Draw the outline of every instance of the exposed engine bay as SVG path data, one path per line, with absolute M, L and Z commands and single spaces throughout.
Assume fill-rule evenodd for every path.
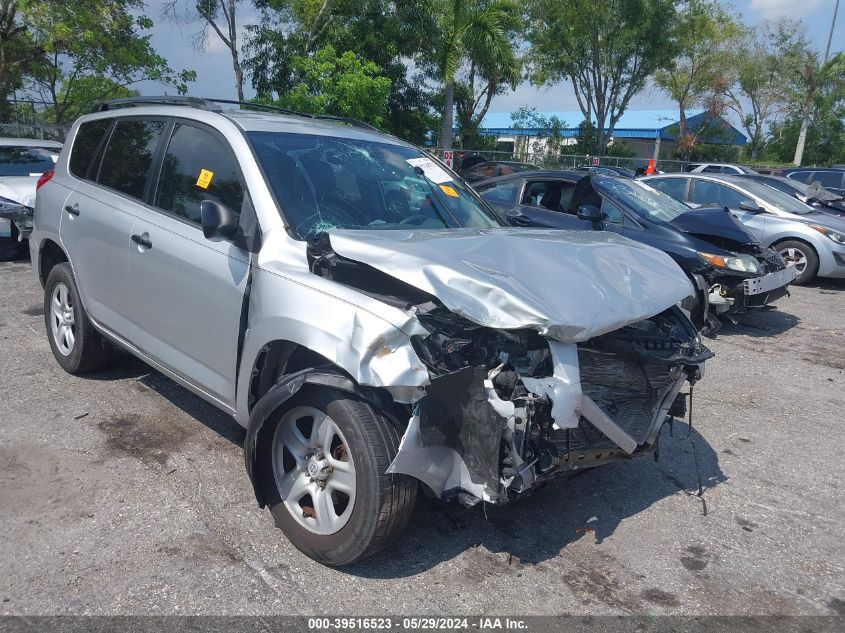
M 421 480 L 441 498 L 456 498 L 464 504 L 505 502 L 564 470 L 573 470 L 652 453 L 660 431 L 685 382 L 698 381 L 704 361 L 712 356 L 683 312 L 674 305 L 656 315 L 581 341 L 561 341 L 530 328 L 504 329 L 481 325 L 447 308 L 439 298 L 368 265 L 337 254 L 326 239 L 309 244 L 309 264 L 312 272 L 349 286 L 414 315 L 427 334 L 411 336 L 412 347 L 429 372 L 430 381 L 416 400 L 401 405 L 408 420 L 398 453 L 387 472 L 407 474 Z

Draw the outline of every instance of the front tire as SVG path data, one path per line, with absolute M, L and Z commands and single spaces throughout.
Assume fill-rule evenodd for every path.
M 257 454 L 263 494 L 277 525 L 297 549 L 324 565 L 337 566 L 353 563 L 373 555 L 391 543 L 405 528 L 413 511 L 417 487 L 416 481 L 408 476 L 385 474 L 398 449 L 399 433 L 384 415 L 353 394 L 332 388 L 306 385 L 276 412 L 275 421 L 267 423 Z
M 796 266 L 796 279 L 791 283 L 795 285 L 803 285 L 809 283 L 816 277 L 819 266 L 819 261 L 818 256 L 813 248 L 806 243 L 795 240 L 789 240 L 778 243 L 775 247 L 778 253 L 786 260 L 787 264 Z
M 45 325 L 51 349 L 56 360 L 63 369 L 73 375 L 85 374 L 102 368 L 107 365 L 111 357 L 111 349 L 101 335 L 96 331 L 88 318 L 81 301 L 78 289 L 69 262 L 54 265 L 49 274 L 45 285 L 44 304 Z

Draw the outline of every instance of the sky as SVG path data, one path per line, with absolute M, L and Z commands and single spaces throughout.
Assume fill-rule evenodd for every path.
M 161 18 L 161 12 L 166 0 L 147 0 L 146 14 L 155 21 L 152 42 L 159 53 L 165 57 L 174 69 L 190 68 L 197 71 L 197 80 L 189 86 L 189 94 L 196 96 L 208 96 L 220 98 L 236 98 L 231 60 L 225 47 L 212 33 L 206 50 L 198 51 L 192 46 L 192 36 L 200 29 L 198 24 L 174 24 Z M 836 0 L 735 0 L 732 4 L 748 25 L 755 25 L 765 20 L 776 20 L 782 17 L 802 20 L 809 40 L 823 55 L 826 45 Z M 570 84 L 563 83 L 541 89 L 525 83 L 507 94 L 495 96 L 490 112 L 511 112 L 522 106 L 534 106 L 538 111 L 577 110 L 578 106 Z M 675 104 L 658 89 L 652 88 L 636 96 L 630 107 L 636 110 L 670 108 Z M 842 50 L 845 43 L 845 2 L 842 2 L 832 40 L 831 53 Z M 143 94 L 151 95 L 163 93 L 161 85 L 147 82 L 138 86 Z M 255 21 L 256 17 L 252 10 L 241 9 L 239 20 L 242 26 Z M 247 97 L 255 93 L 247 86 Z

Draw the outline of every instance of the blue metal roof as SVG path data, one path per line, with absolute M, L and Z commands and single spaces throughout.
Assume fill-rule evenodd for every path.
M 663 109 L 661 110 L 629 110 L 622 115 L 614 128 L 613 134 L 614 138 L 637 138 L 677 140 L 678 109 Z M 536 136 L 543 130 L 535 128 L 518 128 L 514 126 L 510 113 L 488 113 L 481 122 L 480 131 L 483 135 L 494 136 L 523 135 Z M 718 116 L 713 118 L 710 124 L 716 134 L 711 142 L 741 145 L 747 143 L 747 137 L 723 118 Z M 561 132 L 564 138 L 576 137 L 578 125 L 583 121 L 583 114 L 579 111 L 559 111 L 557 112 L 538 112 L 537 115 L 548 118 L 555 116 L 563 123 L 564 128 Z M 686 111 L 687 120 L 690 127 L 697 127 L 707 115 L 706 111 Z

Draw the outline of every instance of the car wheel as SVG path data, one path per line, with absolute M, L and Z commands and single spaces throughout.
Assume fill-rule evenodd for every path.
M 44 312 L 46 329 L 51 349 L 59 365 L 68 372 L 75 375 L 82 374 L 97 370 L 105 366 L 111 358 L 111 347 L 93 327 L 84 310 L 70 264 L 65 262 L 54 266 L 49 273 L 45 287 L 44 302 Z
M 336 389 L 306 385 L 278 413 L 273 428 L 267 428 L 266 441 L 259 445 L 257 453 L 264 496 L 277 525 L 300 551 L 321 563 L 334 566 L 349 564 L 369 557 L 385 547 L 399 535 L 408 523 L 416 499 L 417 482 L 408 476 L 385 474 L 398 449 L 400 435 L 388 419 L 368 404 L 352 394 Z
M 796 272 L 796 278 L 792 283 L 795 285 L 803 285 L 813 280 L 816 276 L 819 266 L 819 260 L 817 255 L 813 248 L 804 242 L 792 240 L 787 240 L 776 245 L 776 250 L 783 257 L 787 264 L 795 266 Z

